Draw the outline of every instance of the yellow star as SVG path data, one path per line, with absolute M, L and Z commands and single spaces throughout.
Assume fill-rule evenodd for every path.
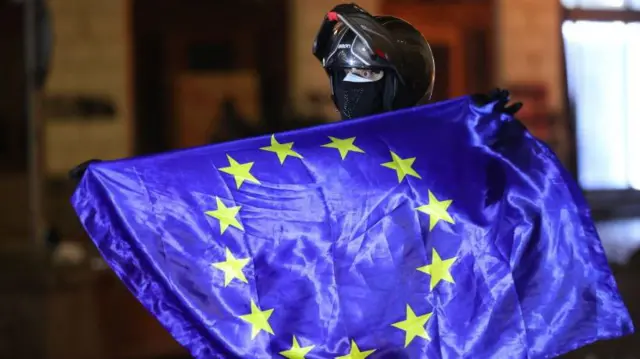
M 397 154 L 392 151 L 391 150 L 392 162 L 383 163 L 382 166 L 395 170 L 397 173 L 399 183 L 408 175 L 416 177 L 421 179 L 420 175 L 412 168 L 412 166 L 416 159 L 415 157 L 404 159 L 400 158 Z
M 430 226 L 429 230 L 432 230 L 438 222 L 438 221 L 442 220 L 449 223 L 454 224 L 455 222 L 447 211 L 453 200 L 448 200 L 440 201 L 435 197 L 431 191 L 428 192 L 429 200 L 429 204 L 418 207 L 417 210 L 427 214 L 430 216 Z
M 226 207 L 225 205 L 217 196 L 216 199 L 217 209 L 212 211 L 205 211 L 206 214 L 219 220 L 221 233 L 222 235 L 230 225 L 241 230 L 244 230 L 243 226 L 240 223 L 235 217 L 239 212 L 242 206 Z
M 235 180 L 238 190 L 245 181 L 249 181 L 257 184 L 261 184 L 250 172 L 251 169 L 255 162 L 249 162 L 241 164 L 231 157 L 232 156 L 226 155 L 230 165 L 228 167 L 220 168 L 219 170 L 228 174 L 233 175 Z
M 297 158 L 304 158 L 299 153 L 295 152 L 292 148 L 294 143 L 293 142 L 287 143 L 280 143 L 276 140 L 275 135 L 272 135 L 271 140 L 271 145 L 266 147 L 262 147 L 261 150 L 269 151 L 276 153 L 278 157 L 281 164 L 283 164 L 288 155 Z
M 246 315 L 242 315 L 239 317 L 252 325 L 252 333 L 251 338 L 254 339 L 259 334 L 261 330 L 271 334 L 275 334 L 274 333 L 268 321 L 274 310 L 275 309 L 270 309 L 262 311 L 257 306 L 252 299 L 251 304 L 251 313 Z
M 240 280 L 241 282 L 248 283 L 243 271 L 244 266 L 249 262 L 249 258 L 236 259 L 228 248 L 226 250 L 226 260 L 223 262 L 214 263 L 212 264 L 214 267 L 223 271 L 225 275 L 225 281 L 224 286 L 226 287 L 234 278 Z
M 300 346 L 296 337 L 297 336 L 293 336 L 293 343 L 291 349 L 284 351 L 280 352 L 279 354 L 289 359 L 305 359 L 305 355 L 309 353 L 315 346 L 300 347 Z
M 342 159 L 344 160 L 349 152 L 350 151 L 361 153 L 364 153 L 364 151 L 358 147 L 353 144 L 356 138 L 356 137 L 347 138 L 345 139 L 341 139 L 329 136 L 329 137 L 332 142 L 321 146 L 323 147 L 339 149 L 338 150 Z
M 362 352 L 361 352 L 356 343 L 352 339 L 351 344 L 351 349 L 349 354 L 344 356 L 337 357 L 336 359 L 362 359 L 366 358 L 372 354 L 376 350 L 370 350 Z
M 428 313 L 417 317 L 411 307 L 407 304 L 406 313 L 406 320 L 391 324 L 395 327 L 405 331 L 406 332 L 405 339 L 405 349 L 416 336 L 429 340 L 430 338 L 425 328 L 425 325 L 432 315 L 432 313 Z
M 433 290 L 437 284 L 441 281 L 446 281 L 450 283 L 455 283 L 451 275 L 450 270 L 457 257 L 450 258 L 443 261 L 435 249 L 434 247 L 432 250 L 432 264 L 417 268 L 420 271 L 430 275 L 431 276 L 430 285 L 430 289 Z

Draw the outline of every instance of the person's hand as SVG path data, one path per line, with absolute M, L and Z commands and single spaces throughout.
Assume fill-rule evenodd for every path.
M 68 173 L 69 178 L 73 180 L 77 183 L 81 180 L 90 164 L 95 163 L 102 162 L 102 160 L 96 159 L 91 159 L 80 164 L 71 169 Z
M 510 115 L 514 115 L 521 109 L 523 105 L 521 102 L 509 103 L 510 99 L 510 94 L 508 90 L 504 89 L 497 88 L 485 94 L 476 94 L 472 95 L 472 99 L 476 105 L 483 106 L 492 103 L 497 102 L 496 106 L 496 110 L 502 113 Z
M 504 153 L 508 153 L 516 150 L 522 144 L 521 140 L 526 132 L 525 126 L 513 116 L 512 121 L 500 121 L 501 124 L 495 133 L 491 142 L 490 147 L 497 151 Z M 495 103 L 494 111 L 512 116 L 516 114 L 523 106 L 522 102 L 509 103 L 510 99 L 510 94 L 508 90 L 497 88 L 488 93 L 471 95 L 472 99 L 476 106 L 484 106 Z

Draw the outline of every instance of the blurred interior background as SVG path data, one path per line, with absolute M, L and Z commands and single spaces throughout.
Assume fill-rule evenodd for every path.
M 312 41 L 325 13 L 339 1 L 329 0 L 0 0 L 0 358 L 121 359 L 188 358 L 186 353 L 137 302 L 103 264 L 77 221 L 68 201 L 74 186 L 66 177 L 68 169 L 90 158 L 109 159 L 169 150 L 319 124 L 336 120 L 325 73 L 311 53 Z M 421 30 L 433 48 L 437 69 L 434 101 L 479 92 L 499 86 L 510 90 L 514 98 L 525 103 L 519 119 L 537 136 L 548 143 L 576 177 L 587 196 L 624 299 L 638 322 L 640 291 L 640 159 L 640 141 L 640 0 L 361 0 L 357 3 L 371 12 L 400 16 Z M 640 342 L 637 336 L 596 344 L 565 357 L 569 358 L 640 359 Z

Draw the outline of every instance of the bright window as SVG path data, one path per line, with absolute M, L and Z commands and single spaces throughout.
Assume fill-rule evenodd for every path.
M 640 189 L 640 23 L 625 23 L 617 21 L 578 21 L 568 20 L 563 23 L 562 30 L 565 47 L 569 96 L 575 106 L 578 180 L 585 190 L 607 190 Z M 625 4 L 620 0 L 564 0 L 564 6 L 584 6 L 606 8 L 615 8 Z M 640 5 L 640 0 L 634 0 L 635 5 Z
M 566 8 L 596 9 L 602 9 L 619 10 L 627 8 L 634 9 L 640 9 L 640 0 L 562 0 L 561 3 Z

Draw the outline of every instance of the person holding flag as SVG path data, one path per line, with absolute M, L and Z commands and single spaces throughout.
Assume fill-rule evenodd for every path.
M 71 172 L 80 181 L 71 201 L 83 226 L 109 265 L 136 297 L 195 358 L 355 358 L 553 358 L 596 341 L 631 334 L 634 327 L 619 294 L 586 203 L 578 187 L 550 149 L 534 137 L 512 116 L 521 105 L 508 105 L 508 93 L 500 90 L 488 96 L 467 96 L 427 105 L 436 72 L 428 43 L 410 24 L 390 16 L 372 16 L 355 4 L 337 5 L 324 19 L 313 49 L 328 73 L 335 103 L 345 121 L 265 136 L 142 157 L 85 164 Z

